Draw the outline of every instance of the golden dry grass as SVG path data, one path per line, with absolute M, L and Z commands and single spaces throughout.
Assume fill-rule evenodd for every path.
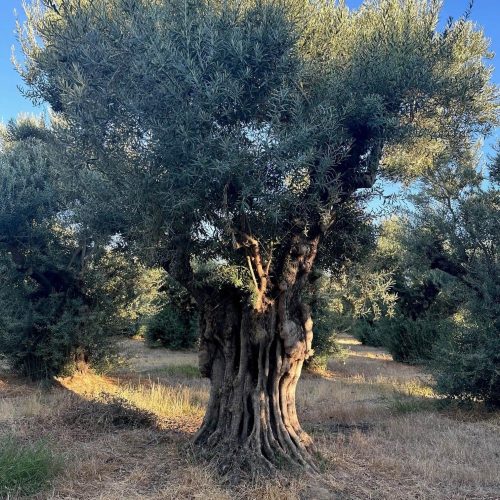
M 395 363 L 384 350 L 364 347 L 347 336 L 342 341 L 351 353 L 345 364 L 332 361 L 324 374 L 305 374 L 299 388 L 298 399 L 300 416 L 305 427 L 313 435 L 323 459 L 323 474 L 315 479 L 284 475 L 271 481 L 229 487 L 222 484 L 205 464 L 195 459 L 190 448 L 190 439 L 201 421 L 209 389 L 207 381 L 196 377 L 196 370 L 187 368 L 196 365 L 196 353 L 173 353 L 159 349 L 149 350 L 138 340 L 121 341 L 121 350 L 129 356 L 128 367 L 106 377 L 89 373 L 59 380 L 59 386 L 48 392 L 5 373 L 0 375 L 0 433 L 11 433 L 28 442 L 44 435 L 64 458 L 65 469 L 49 490 L 33 498 L 46 499 L 257 499 L 261 500 L 284 499 L 500 499 L 500 415 L 460 410 L 437 410 L 437 399 L 429 385 L 430 379 L 421 369 Z M 121 415 L 130 404 L 126 419 Z
M 205 406 L 208 400 L 208 382 L 200 380 L 193 382 L 188 380 L 184 383 L 171 384 L 159 378 L 155 380 L 149 377 L 133 379 L 129 377 L 125 379 L 104 377 L 90 373 L 57 380 L 63 387 L 86 399 L 95 399 L 104 394 L 112 395 L 127 401 L 139 409 L 154 413 L 159 421 L 166 420 L 194 420 L 199 423 L 203 416 Z

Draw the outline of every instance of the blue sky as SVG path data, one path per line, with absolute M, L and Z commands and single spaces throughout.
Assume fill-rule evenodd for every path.
M 42 112 L 43 108 L 34 108 L 32 104 L 22 96 L 18 89 L 22 82 L 14 69 L 10 60 L 12 46 L 17 44 L 15 34 L 15 22 L 14 9 L 23 20 L 23 11 L 20 0 L 0 0 L 0 120 L 5 122 L 21 112 Z M 497 60 L 493 60 L 493 65 L 499 68 L 494 74 L 494 81 L 500 84 L 500 0 L 475 0 L 471 17 L 478 25 L 482 26 L 487 36 L 491 41 L 491 49 L 498 54 Z M 457 18 L 466 10 L 469 0 L 445 0 L 442 15 L 442 23 L 444 24 L 449 16 Z M 363 0 L 346 0 L 349 7 L 356 8 L 361 4 Z M 488 144 L 492 143 L 493 139 L 489 139 Z M 495 136 L 500 137 L 499 130 Z

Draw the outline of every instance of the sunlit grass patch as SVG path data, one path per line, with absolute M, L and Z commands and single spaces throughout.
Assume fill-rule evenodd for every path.
M 137 408 L 153 413 L 160 419 L 180 419 L 184 418 L 199 419 L 203 416 L 208 397 L 208 387 L 198 382 L 192 386 L 188 382 L 184 384 L 179 382 L 170 384 L 166 381 L 154 381 L 149 377 L 135 381 L 123 381 L 100 376 L 88 373 L 83 377 L 74 377 L 59 380 L 67 389 L 88 399 L 101 400 L 103 394 L 109 394 L 129 402 Z
M 438 398 L 429 382 L 419 378 L 415 378 L 404 380 L 382 377 L 379 377 L 370 383 L 377 385 L 378 383 L 379 390 L 383 391 L 386 395 L 389 411 L 397 413 L 409 413 L 423 411 L 431 411 L 436 409 Z
M 146 385 L 142 384 L 128 384 L 119 388 L 117 395 L 131 402 L 139 408 L 152 412 L 159 417 L 168 418 L 179 418 L 186 417 L 201 418 L 204 413 L 206 403 L 208 399 L 208 391 L 200 386 L 195 388 L 182 385 L 172 386 L 164 385 L 160 383 L 150 383 Z
M 11 436 L 0 438 L 0 497 L 5 498 L 13 494 L 31 495 L 45 489 L 62 466 L 61 458 L 52 450 L 47 442 L 40 440 L 30 444 L 23 444 Z
M 392 361 L 392 357 L 390 354 L 373 350 L 372 351 L 368 350 L 363 350 L 357 351 L 349 350 L 348 355 L 352 358 L 364 358 L 368 360 L 388 361 Z
M 436 395 L 431 385 L 425 382 L 420 379 L 411 379 L 406 381 L 398 382 L 392 382 L 395 390 L 403 394 L 411 397 L 430 398 L 436 398 Z
M 387 418 L 392 414 L 401 414 L 436 409 L 437 397 L 432 389 L 430 376 L 417 376 L 403 369 L 398 372 L 399 364 L 392 362 L 380 366 L 384 369 L 379 373 L 366 375 L 362 371 L 355 373 L 350 371 L 346 373 L 328 372 L 328 376 L 313 378 L 305 376 L 299 385 L 299 412 L 305 423 L 315 426 L 320 425 L 324 427 L 324 422 L 333 422 L 352 425 Z
M 353 337 L 349 336 L 339 336 L 337 339 L 337 343 L 345 345 L 356 346 L 361 346 L 362 344 L 360 341 Z
M 384 392 L 395 392 L 401 395 L 428 398 L 435 398 L 436 396 L 434 391 L 429 381 L 417 377 L 405 379 L 398 379 L 397 377 L 391 376 L 380 375 L 374 378 L 369 378 L 357 377 L 358 382 L 368 384 Z

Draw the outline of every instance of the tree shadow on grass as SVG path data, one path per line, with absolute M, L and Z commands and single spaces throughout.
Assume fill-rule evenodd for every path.
M 101 393 L 95 399 L 89 400 L 83 398 L 75 395 L 73 398 L 79 398 L 68 407 L 66 412 L 62 415 L 62 419 L 65 424 L 71 427 L 76 427 L 101 432 L 107 432 L 113 429 L 130 429 L 147 428 L 158 429 L 158 424 L 156 416 L 152 413 L 138 408 L 125 399 L 106 393 Z
M 88 398 L 81 395 L 64 386 L 59 381 L 55 381 L 52 391 L 60 391 L 64 396 L 62 406 L 55 411 L 52 417 L 52 424 L 76 433 L 81 438 L 93 440 L 98 435 L 126 430 L 150 430 L 156 435 L 156 439 L 163 440 L 188 441 L 191 434 L 173 425 L 157 416 L 154 412 L 140 408 L 128 400 L 118 395 L 103 392 Z

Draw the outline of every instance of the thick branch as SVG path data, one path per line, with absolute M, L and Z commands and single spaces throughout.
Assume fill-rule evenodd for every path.
M 178 237 L 171 241 L 169 254 L 167 258 L 162 261 L 161 265 L 165 271 L 171 275 L 175 280 L 186 288 L 200 306 L 208 295 L 212 294 L 213 290 L 207 285 L 201 287 L 197 284 L 191 264 L 190 251 L 189 253 L 190 242 L 188 238 L 184 237 Z
M 271 264 L 272 257 L 270 256 L 267 264 L 263 261 L 258 240 L 249 234 L 241 232 L 239 233 L 241 244 L 244 247 L 248 250 L 249 254 L 247 258 L 251 274 L 255 284 L 257 293 L 257 298 L 254 307 L 257 310 L 261 310 L 264 305 L 264 299 L 267 291 L 269 271 Z

